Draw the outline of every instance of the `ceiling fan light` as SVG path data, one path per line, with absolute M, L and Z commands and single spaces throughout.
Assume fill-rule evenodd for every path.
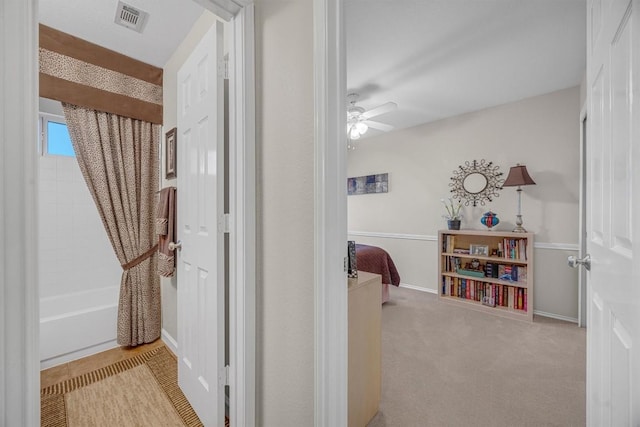
M 365 123 L 361 122 L 358 122 L 355 126 L 358 131 L 361 135 L 367 132 L 368 128 L 368 127 Z
M 350 139 L 354 140 L 359 139 L 361 135 L 356 126 L 353 126 L 350 130 L 349 135 Z

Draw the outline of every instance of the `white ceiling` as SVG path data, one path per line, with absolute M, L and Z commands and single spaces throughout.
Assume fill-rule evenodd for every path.
M 390 124 L 400 129 L 578 85 L 582 79 L 586 64 L 586 0 L 346 0 L 347 70 L 348 91 L 361 94 L 359 105 L 368 110 L 391 100 L 399 105 L 397 110 L 372 119 Z M 364 137 L 378 135 L 380 131 L 370 130 Z
M 347 84 L 350 92 L 357 92 L 361 95 L 359 104 L 367 110 L 392 100 L 398 104 L 398 110 L 373 118 L 400 129 L 569 87 L 579 85 L 585 70 L 586 44 L 586 0 L 345 0 L 347 47 Z M 142 35 L 113 23 L 118 0 L 40 0 L 40 19 L 42 23 L 150 64 L 163 67 L 203 10 L 196 2 L 189 0 L 125 0 L 131 5 L 151 14 Z M 381 132 L 371 129 L 365 136 L 373 136 Z
M 116 24 L 114 22 L 118 0 L 39 0 L 40 22 L 46 25 L 155 66 L 163 67 L 172 54 L 187 34 L 193 24 L 202 13 L 203 7 L 190 0 L 125 0 L 124 2 L 150 14 L 142 34 Z

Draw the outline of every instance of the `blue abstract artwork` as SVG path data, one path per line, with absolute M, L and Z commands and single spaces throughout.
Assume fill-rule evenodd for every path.
M 382 173 L 384 174 L 379 174 L 356 177 L 348 178 L 347 181 L 347 195 L 358 195 L 378 193 L 388 193 L 388 173 Z

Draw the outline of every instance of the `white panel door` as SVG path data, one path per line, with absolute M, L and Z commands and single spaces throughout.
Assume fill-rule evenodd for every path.
M 588 314 L 587 337 L 587 425 L 592 426 L 640 426 L 640 248 L 640 113 L 638 102 L 640 42 L 640 0 L 588 0 L 588 42 L 587 81 L 589 101 L 589 128 L 587 156 L 587 249 L 591 256 L 591 269 L 587 274 L 587 310 Z
M 218 224 L 223 212 L 224 176 L 223 129 L 223 84 L 221 69 L 223 58 L 223 23 L 216 23 L 202 39 L 178 73 L 178 121 L 177 125 L 178 183 L 178 236 L 183 247 L 178 253 L 177 283 L 178 301 L 178 374 L 180 387 L 205 426 L 222 426 L 224 422 L 224 384 L 222 380 L 224 364 L 224 239 Z

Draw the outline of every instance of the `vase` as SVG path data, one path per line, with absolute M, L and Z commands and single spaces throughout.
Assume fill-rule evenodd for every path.
M 480 220 L 480 222 L 484 225 L 490 230 L 499 223 L 499 220 L 496 214 L 490 211 L 489 211 L 485 213 L 484 214 Z
M 453 219 L 455 220 L 449 220 L 447 221 L 449 230 L 459 230 L 460 228 L 461 220 L 457 219 Z

